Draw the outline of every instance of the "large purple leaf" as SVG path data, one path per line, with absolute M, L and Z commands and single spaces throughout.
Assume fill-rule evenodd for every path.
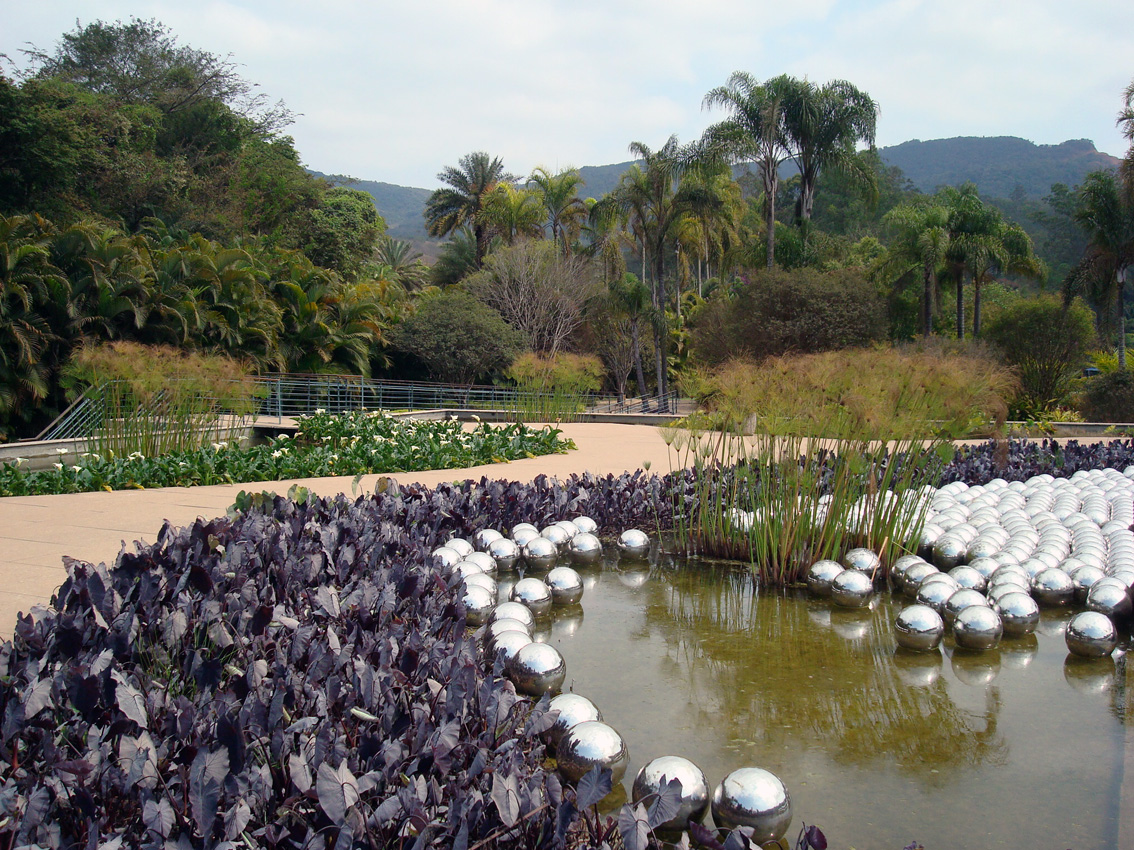
M 319 804 L 332 822 L 341 827 L 347 824 L 347 812 L 359 801 L 359 792 L 356 778 L 349 769 L 345 761 L 341 762 L 337 768 L 333 768 L 325 760 L 319 767 L 316 783 Z

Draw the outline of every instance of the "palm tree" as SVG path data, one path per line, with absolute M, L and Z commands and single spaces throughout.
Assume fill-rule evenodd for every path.
M 449 187 L 435 190 L 427 201 L 425 211 L 427 230 L 432 236 L 447 236 L 463 225 L 472 228 L 476 243 L 475 262 L 478 269 L 487 253 L 491 234 L 488 224 L 484 219 L 483 212 L 490 195 L 500 183 L 515 181 L 512 176 L 504 171 L 502 161 L 483 151 L 476 151 L 461 158 L 458 168 L 446 167 L 436 178 Z
M 845 80 L 834 80 L 820 87 L 804 79 L 788 87 L 788 94 L 784 101 L 784 128 L 790 143 L 791 155 L 800 170 L 800 191 L 796 208 L 796 221 L 809 221 L 812 214 L 816 185 L 822 170 L 830 168 L 840 169 L 873 195 L 878 194 L 875 176 L 855 154 L 856 145 L 861 141 L 873 148 L 879 106 L 864 92 Z
M 597 259 L 600 264 L 603 281 L 608 284 L 621 280 L 627 270 L 624 249 L 633 247 L 635 238 L 627 231 L 628 223 L 627 217 L 616 201 L 610 194 L 599 200 L 587 199 L 588 215 L 581 232 L 584 242 L 583 251 L 589 256 Z
M 1063 282 L 1063 297 L 1068 304 L 1076 295 L 1083 295 L 1099 309 L 1101 326 L 1106 330 L 1117 329 L 1120 368 L 1126 369 L 1124 305 L 1125 284 L 1134 280 L 1129 270 L 1134 266 L 1134 204 L 1123 192 L 1114 173 L 1097 171 L 1088 175 L 1079 191 L 1079 205 L 1074 217 L 1089 236 L 1087 252 Z
M 647 392 L 641 355 L 640 328 L 641 322 L 650 317 L 651 307 L 651 296 L 647 286 L 631 273 L 625 273 L 621 280 L 609 282 L 609 291 L 612 305 L 619 314 L 627 319 L 631 333 L 632 355 L 640 398 L 645 399 Z
M 415 250 L 411 242 L 394 238 L 387 235 L 379 238 L 375 247 L 374 258 L 377 263 L 384 268 L 384 276 L 398 283 L 407 291 L 418 289 L 425 285 L 430 269 L 422 260 L 422 254 Z
M 520 188 L 505 182 L 497 185 L 486 201 L 483 213 L 490 235 L 500 237 L 506 244 L 511 245 L 519 238 L 533 237 L 541 235 L 543 231 L 544 210 L 538 192 L 525 188 Z
M 1124 160 L 1122 168 L 1125 187 L 1128 198 L 1134 200 L 1134 80 L 1125 91 L 1123 97 L 1123 107 L 1119 114 L 1117 125 L 1121 127 L 1125 136 L 1131 143 Z
M 897 280 L 915 269 L 921 273 L 923 285 L 922 300 L 922 330 L 925 337 L 932 335 L 938 284 L 938 274 L 944 263 L 950 237 L 948 228 L 949 210 L 941 205 L 922 206 L 910 204 L 903 204 L 893 208 L 883 220 L 896 231 L 880 267 L 882 275 L 889 280 Z
M 583 182 L 577 170 L 569 169 L 554 174 L 542 167 L 537 167 L 528 178 L 529 186 L 536 192 L 546 216 L 546 224 L 550 229 L 552 239 L 558 250 L 568 251 L 573 240 L 577 238 L 588 211 L 585 204 L 578 196 L 578 190 Z
M 775 235 L 775 206 L 778 187 L 778 169 L 791 154 L 791 140 L 787 132 L 785 110 L 788 100 L 794 96 L 800 82 L 786 75 L 771 78 L 762 84 L 745 72 L 736 71 L 730 76 L 727 84 L 710 90 L 703 99 L 703 109 L 721 105 L 730 111 L 731 117 L 708 128 L 702 136 L 701 155 L 705 158 L 732 163 L 756 163 L 763 186 L 767 268 L 774 266 Z

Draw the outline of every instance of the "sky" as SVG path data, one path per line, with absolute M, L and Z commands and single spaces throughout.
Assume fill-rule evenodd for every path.
M 507 170 L 522 177 L 539 165 L 552 170 L 627 161 L 633 140 L 658 149 L 672 134 L 687 143 L 726 113 L 702 110 L 703 95 L 740 69 L 761 80 L 783 73 L 816 81 L 848 79 L 879 103 L 878 145 L 960 136 L 1019 136 L 1044 145 L 1085 138 L 1110 155 L 1122 156 L 1129 145 L 1114 124 L 1124 92 L 1134 79 L 1134 33 L 1129 0 L 708 0 L 271 0 L 0 0 L 0 52 L 23 68 L 28 44 L 51 53 L 61 34 L 97 20 L 157 19 L 185 45 L 233 59 L 244 77 L 297 114 L 289 132 L 305 165 L 313 170 L 430 189 L 440 186 L 436 174 L 471 151 L 484 150 L 502 159 Z

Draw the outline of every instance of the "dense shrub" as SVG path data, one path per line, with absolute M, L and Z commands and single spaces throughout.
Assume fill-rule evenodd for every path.
M 718 291 L 691 319 L 693 354 L 702 362 L 714 365 L 736 357 L 759 358 L 791 352 L 808 353 L 862 346 L 885 339 L 887 332 L 887 309 L 885 297 L 857 268 L 823 272 L 803 267 L 793 271 L 767 270 L 754 273 L 738 288 L 732 291 Z
M 1086 383 L 1081 408 L 1086 421 L 1128 423 L 1134 422 L 1134 373 L 1128 370 L 1118 370 L 1091 378 Z
M 1065 402 L 1095 337 L 1093 313 L 1079 300 L 1065 306 L 1056 295 L 1045 295 L 1033 299 L 1021 300 L 1004 308 L 993 314 L 985 330 L 986 338 L 1001 349 L 1007 362 L 1016 369 L 1019 380 L 1019 390 L 1011 405 L 1013 418 L 1033 419 Z

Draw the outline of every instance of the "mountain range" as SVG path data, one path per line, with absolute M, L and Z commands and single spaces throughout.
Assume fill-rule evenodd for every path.
M 900 168 L 905 176 L 922 192 L 931 193 L 941 186 L 974 182 L 984 198 L 1041 199 L 1055 182 L 1075 186 L 1091 171 L 1116 168 L 1121 161 L 1096 149 L 1090 140 L 1071 140 L 1055 145 L 1039 145 L 1018 137 L 958 137 L 928 141 L 913 140 L 878 150 L 884 163 Z M 386 221 L 389 235 L 412 241 L 428 256 L 436 256 L 436 242 L 427 236 L 422 213 L 431 190 L 314 172 L 334 182 L 369 193 Z M 584 183 L 584 195 L 597 198 L 615 188 L 621 176 L 634 162 L 627 162 L 578 168 Z M 782 176 L 786 178 L 796 173 L 794 165 L 786 162 Z

